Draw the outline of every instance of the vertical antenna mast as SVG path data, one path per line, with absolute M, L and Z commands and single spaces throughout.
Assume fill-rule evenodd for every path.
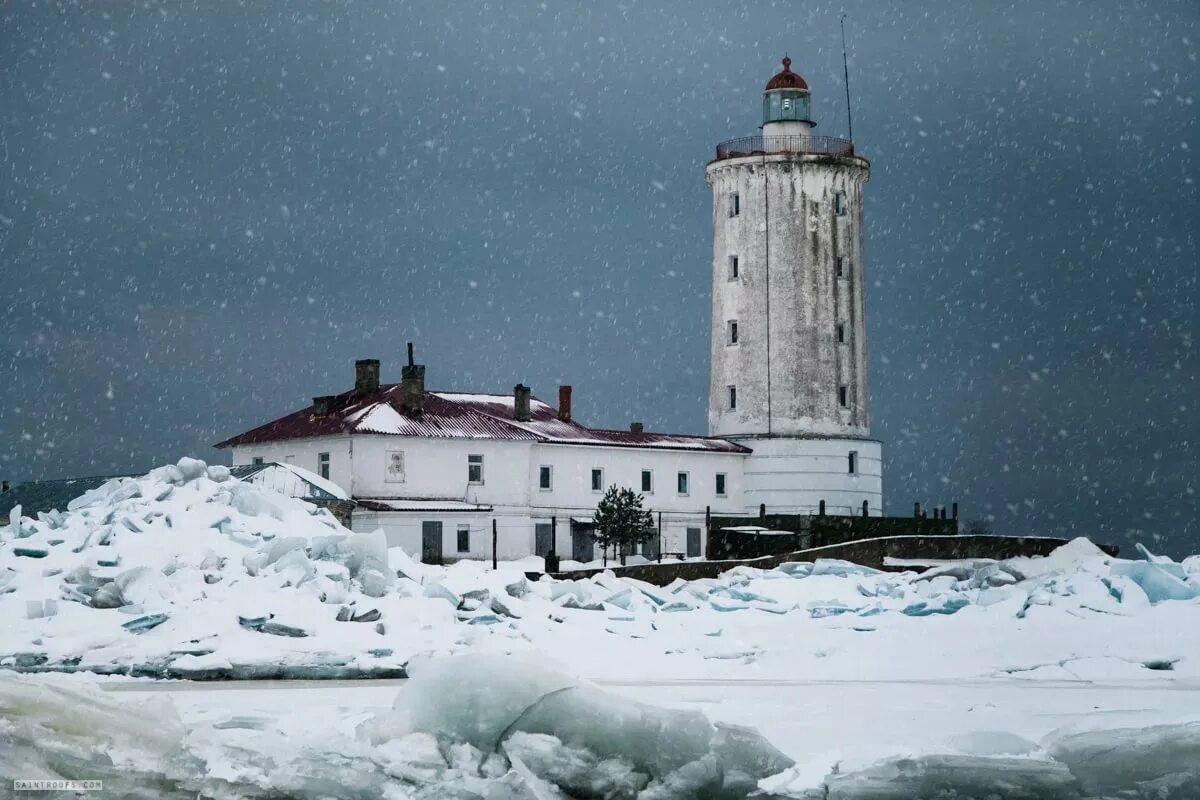
M 845 34 L 844 22 L 846 15 L 844 12 L 840 18 L 841 32 L 843 51 L 844 77 L 847 105 L 848 131 L 848 137 L 853 143 L 851 105 L 848 71 L 848 65 Z

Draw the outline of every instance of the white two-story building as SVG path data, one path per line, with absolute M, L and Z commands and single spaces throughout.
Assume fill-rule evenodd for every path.
M 589 561 L 597 557 L 590 534 L 596 505 L 610 485 L 633 488 L 644 496 L 644 504 L 661 523 L 661 550 L 695 557 L 703 554 L 705 510 L 718 514 L 742 514 L 742 468 L 748 448 L 723 439 L 644 432 L 636 424 L 626 431 L 587 428 L 571 418 L 571 387 L 560 387 L 557 410 L 536 398 L 522 385 L 510 395 L 426 391 L 423 364 L 403 366 L 401 383 L 380 384 L 378 360 L 356 361 L 355 389 L 338 395 L 314 398 L 312 405 L 217 444 L 232 451 L 234 466 L 276 461 L 307 468 L 343 487 L 357 502 L 351 525 L 357 531 L 385 530 L 390 546 L 400 546 L 428 561 L 492 557 L 494 529 L 496 553 L 501 560 L 548 553 L 552 548 L 562 558 Z M 642 555 L 656 556 L 659 540 L 645 543 Z

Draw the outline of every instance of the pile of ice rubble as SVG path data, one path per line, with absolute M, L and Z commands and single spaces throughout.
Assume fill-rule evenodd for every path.
M 1120 798 L 1191 800 L 1200 794 L 1200 722 L 1144 728 L 1054 732 L 1038 744 L 1007 733 L 980 733 L 950 751 L 886 759 L 860 770 L 834 770 L 816 785 L 800 776 L 794 762 L 751 729 L 711 723 L 701 714 L 636 703 L 518 657 L 468 655 L 416 660 L 414 676 L 399 689 L 391 710 L 313 717 L 298 709 L 294 719 L 231 714 L 185 724 L 168 695 L 138 701 L 97 689 L 94 680 L 77 675 L 0 675 L 0 774 L 35 779 L 99 780 L 110 795 L 129 798 L 354 798 L 358 800 L 910 800 L 935 797 L 956 800 L 1114 800 Z
M 1149 625 L 1129 625 L 1130 637 L 1147 636 L 1146 628 L 1195 624 L 1200 594 L 1200 556 L 1178 563 L 1146 553 L 1143 561 L 1110 558 L 1081 538 L 1045 557 L 945 563 L 923 571 L 887 573 L 836 560 L 784 564 L 768 571 L 739 566 L 714 579 L 677 581 L 663 588 L 605 573 L 576 581 L 526 580 L 518 564 L 492 571 L 480 562 L 462 562 L 443 568 L 417 563 L 399 549 L 387 550 L 383 534 L 353 534 L 322 509 L 233 479 L 227 468 L 185 458 L 140 478 L 115 479 L 71 502 L 67 509 L 24 518 L 15 510 L 10 525 L 0 529 L 0 665 L 28 669 L 83 669 L 153 675 L 207 676 L 398 674 L 404 663 L 420 652 L 543 650 L 598 666 L 652 655 L 748 663 L 777 653 L 788 675 L 803 665 L 810 676 L 832 649 L 800 652 L 795 647 L 797 629 L 809 637 L 831 630 L 867 632 L 917 618 L 973 615 L 970 630 L 981 630 L 981 619 L 1044 620 L 1048 631 L 1104 615 L 1108 628 L 1165 606 L 1184 606 Z M 1182 648 L 1166 652 L 1153 640 L 1138 667 L 1158 659 L 1167 670 L 1183 660 L 1200 673 L 1196 657 Z M 860 645 L 848 641 L 838 646 L 849 664 L 865 663 Z M 974 635 L 964 628 L 945 640 L 964 650 L 964 636 Z M 674 662 L 667 670 L 677 677 L 693 667 Z M 1058 652 L 1047 646 L 1046 664 L 1056 660 Z

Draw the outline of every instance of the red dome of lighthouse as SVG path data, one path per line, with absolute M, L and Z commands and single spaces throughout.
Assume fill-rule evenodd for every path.
M 791 59 L 785 55 L 782 61 L 783 69 L 769 80 L 764 91 L 769 91 L 777 89 L 799 89 L 807 91 L 809 87 L 803 77 L 790 70 Z

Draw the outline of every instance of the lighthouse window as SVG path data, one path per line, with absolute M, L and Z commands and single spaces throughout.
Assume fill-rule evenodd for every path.
M 846 204 L 845 193 L 839 192 L 834 195 L 834 203 L 835 213 L 839 216 L 846 215 Z
M 732 254 L 729 258 L 729 280 L 737 280 L 739 276 L 739 263 L 738 256 Z
M 740 197 L 738 193 L 735 192 L 730 194 L 729 199 L 729 217 L 735 217 L 740 215 Z
M 738 323 L 735 319 L 728 322 L 728 342 L 730 345 L 734 345 L 738 344 Z
M 727 386 L 728 394 L 728 402 L 730 410 L 735 410 L 737 407 L 737 393 L 736 386 Z
M 848 386 L 838 386 L 838 395 L 839 405 L 844 408 L 849 407 L 848 398 Z
M 850 451 L 848 455 L 848 474 L 854 475 L 858 473 L 857 466 L 857 459 L 858 453 L 855 451 Z
M 846 277 L 847 260 L 845 256 L 838 256 L 835 261 L 836 267 L 836 273 L 837 277 Z
M 846 327 L 844 323 L 838 323 L 837 328 L 837 339 L 838 343 L 846 343 Z

